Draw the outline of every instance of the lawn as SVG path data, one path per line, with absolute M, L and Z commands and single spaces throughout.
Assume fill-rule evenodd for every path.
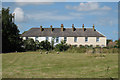
M 14 53 L 2 54 L 2 68 L 3 66 L 2 72 L 3 70 L 2 77 L 5 78 L 107 78 L 111 77 L 114 78 L 118 78 L 118 54 L 93 54 L 75 53 L 65 53 L 65 52 L 58 54 L 54 53 L 46 54 L 45 53 L 41 54 L 38 52 L 26 52 L 22 53 Z

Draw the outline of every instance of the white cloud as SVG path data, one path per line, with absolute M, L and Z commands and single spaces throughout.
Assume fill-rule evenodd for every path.
M 15 13 L 15 21 L 19 22 L 23 22 L 25 19 L 24 11 L 20 8 L 15 8 L 14 12 L 12 13 Z
M 113 25 L 119 24 L 118 23 L 117 19 L 110 17 L 103 17 L 105 18 L 101 18 L 97 19 L 95 23 L 100 26 L 111 26 L 118 27 Z
M 71 20 L 76 18 L 76 17 L 69 15 L 61 15 L 56 12 L 57 11 L 49 12 L 45 11 L 47 12 L 40 12 L 39 10 L 39 12 L 31 14 L 27 14 L 27 16 L 29 19 L 33 19 L 42 21 L 45 20 L 45 21 L 48 20 Z
M 68 0 L 4 0 L 1 2 L 66 2 Z
M 20 6 L 31 5 L 50 5 L 54 3 L 52 2 L 16 2 L 16 4 Z
M 98 3 L 94 2 L 89 2 L 87 3 L 81 3 L 77 6 L 66 6 L 67 9 L 72 9 L 78 11 L 89 11 L 102 10 L 111 10 L 111 8 L 107 6 L 100 7 Z
M 87 16 L 102 16 L 107 14 L 107 12 L 103 11 L 95 11 L 87 13 L 85 12 L 71 12 L 69 13 L 70 15 L 79 17 L 82 16 L 80 17 Z

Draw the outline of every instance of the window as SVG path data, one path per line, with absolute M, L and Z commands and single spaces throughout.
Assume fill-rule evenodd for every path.
M 101 47 L 105 47 L 105 45 L 101 45 Z
M 39 40 L 38 39 L 38 37 L 35 37 L 35 41 Z
M 49 38 L 47 36 L 46 38 L 47 42 Z
M 89 41 L 88 40 L 88 37 L 85 37 L 85 42 Z
M 68 41 L 67 40 L 67 37 L 64 37 L 64 42 Z
M 99 42 L 99 37 L 96 37 L 96 42 Z
M 29 37 L 26 37 L 26 41 L 28 38 Z
M 74 42 L 77 42 L 77 37 L 74 37 Z
M 56 37 L 56 42 L 59 42 L 59 37 Z

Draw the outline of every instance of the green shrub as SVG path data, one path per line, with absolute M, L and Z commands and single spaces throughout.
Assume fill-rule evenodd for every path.
M 43 41 L 41 41 L 40 44 L 40 49 L 49 51 L 51 48 L 52 50 L 52 48 L 49 41 L 47 40 Z
M 40 43 L 37 39 L 37 41 L 35 41 L 36 47 L 36 49 L 40 49 Z
M 33 39 L 29 38 L 31 39 L 24 40 L 24 42 L 23 46 L 26 52 L 27 51 L 35 51 L 36 49 L 36 45 Z
M 66 44 L 64 43 L 66 42 L 61 41 L 61 43 L 56 45 L 55 48 L 56 51 L 65 51 L 70 47 Z

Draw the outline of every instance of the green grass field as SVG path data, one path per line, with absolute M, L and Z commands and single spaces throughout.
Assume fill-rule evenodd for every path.
M 111 77 L 114 78 L 118 78 L 118 54 L 89 54 L 71 53 L 65 53 L 65 52 L 58 54 L 54 53 L 46 54 L 45 53 L 41 54 L 38 52 L 26 52 L 22 53 L 14 53 L 2 54 L 2 68 L 3 66 L 2 72 L 3 70 L 2 77 L 5 78 L 107 78 Z

